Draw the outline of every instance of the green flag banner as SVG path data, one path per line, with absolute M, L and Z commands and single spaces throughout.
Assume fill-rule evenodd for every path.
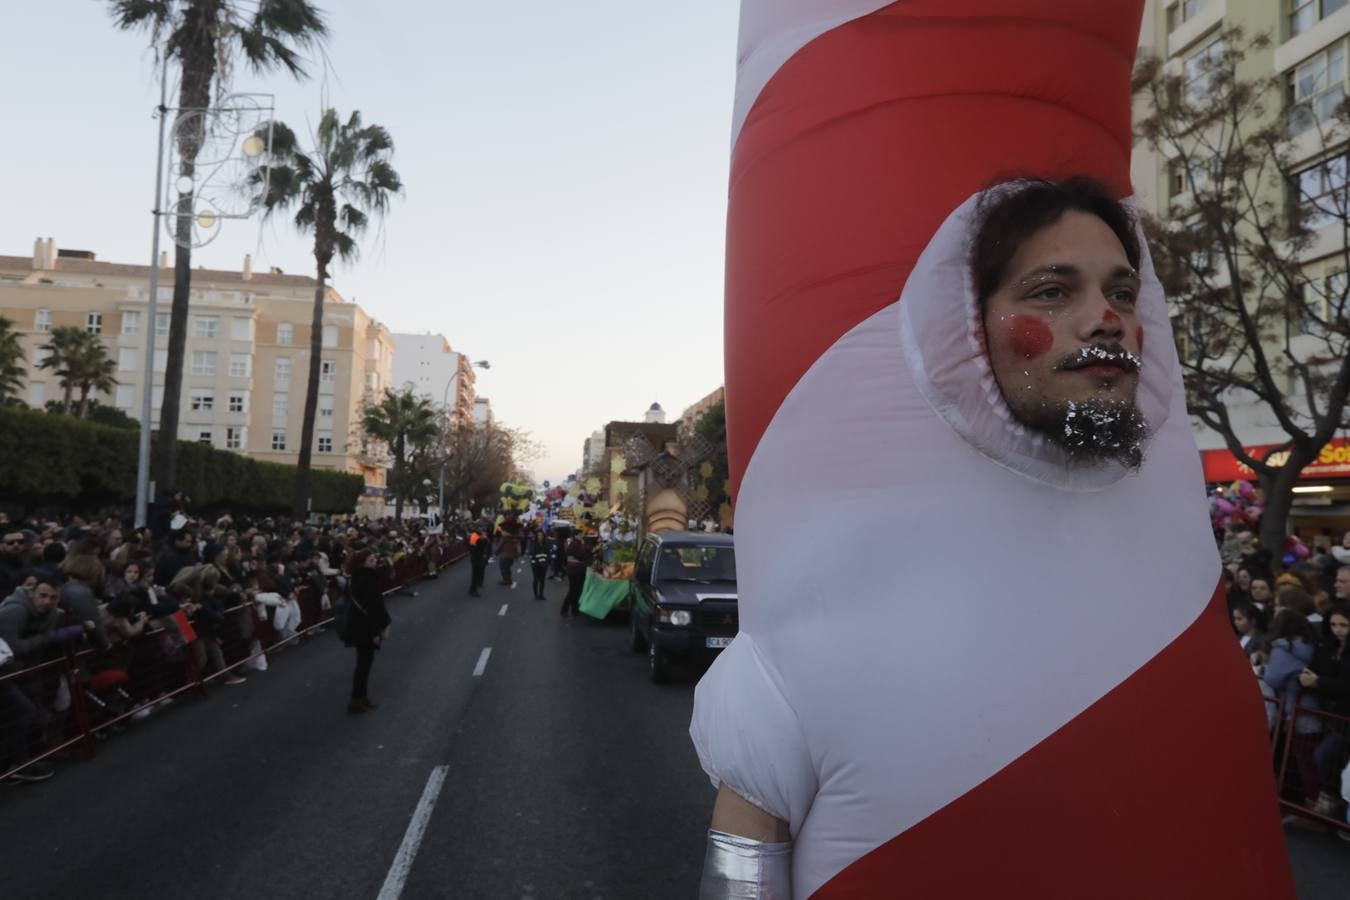
M 628 594 L 630 582 L 626 580 L 605 579 L 588 568 L 582 593 L 579 603 L 579 611 L 602 621 Z

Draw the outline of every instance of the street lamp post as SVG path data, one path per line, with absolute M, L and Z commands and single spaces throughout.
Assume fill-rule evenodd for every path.
M 445 481 L 448 450 L 448 443 L 447 441 L 446 453 L 443 457 L 440 469 L 439 488 L 439 499 L 438 504 L 441 517 L 443 521 L 446 513 L 445 504 Z M 442 410 L 444 411 L 448 404 L 448 395 L 451 387 L 460 375 L 458 367 L 455 372 L 448 381 L 443 392 Z M 491 368 L 490 362 L 486 360 L 480 360 L 472 363 L 473 366 L 487 370 Z

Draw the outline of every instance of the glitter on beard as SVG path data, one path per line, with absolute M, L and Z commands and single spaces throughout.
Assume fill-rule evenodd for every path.
M 1013 409 L 1014 414 L 1023 424 L 1040 432 L 1049 440 L 1063 449 L 1073 464 L 1094 464 L 1113 461 L 1132 471 L 1140 470 L 1144 457 L 1144 448 L 1148 435 L 1147 422 L 1134 403 L 1107 399 L 1096 399 L 1086 402 L 1067 401 L 1059 405 L 1047 405 L 1031 411 Z

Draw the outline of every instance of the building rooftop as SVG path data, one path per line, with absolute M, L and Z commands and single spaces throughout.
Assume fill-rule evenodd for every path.
M 32 257 L 0 255 L 0 270 L 128 277 L 149 277 L 150 266 L 97 261 L 91 252 L 81 250 L 82 256 L 58 255 L 53 268 L 34 268 Z M 315 287 L 317 283 L 311 276 L 291 275 L 280 272 L 253 272 L 247 280 L 242 271 L 202 268 L 192 269 L 193 278 L 221 282 L 238 282 L 241 286 L 252 285 L 287 287 Z M 173 268 L 171 266 L 160 271 L 168 284 L 173 282 Z

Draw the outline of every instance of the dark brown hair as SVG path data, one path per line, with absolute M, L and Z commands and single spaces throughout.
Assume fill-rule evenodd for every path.
M 980 201 L 978 212 L 979 225 L 973 244 L 971 266 L 974 287 L 981 311 L 1006 275 L 1007 268 L 1020 246 L 1042 229 L 1057 222 L 1066 211 L 1078 211 L 1097 216 L 1108 226 L 1120 241 L 1131 266 L 1137 269 L 1140 264 L 1141 253 L 1136 233 L 1134 216 L 1113 198 L 1101 182 L 1086 176 L 1075 176 L 1061 182 L 1036 179 L 1020 179 L 987 192 Z

